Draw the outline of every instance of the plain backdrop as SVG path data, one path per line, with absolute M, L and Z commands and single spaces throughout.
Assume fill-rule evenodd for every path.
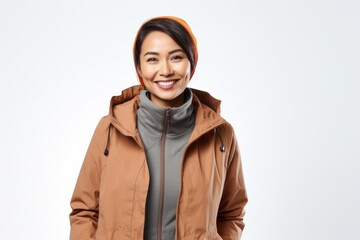
M 160 15 L 175 15 L 183 18 L 189 23 L 198 39 L 199 49 L 199 64 L 189 86 L 209 91 L 214 97 L 222 99 L 222 114 L 235 128 L 241 151 L 249 199 L 246 209 L 244 240 L 360 240 L 360 93 L 360 2 L 356 0 L 247 0 L 197 1 L 193 0 L 171 1 L 126 1 L 34 0 L 0 1 L 0 150 L 0 239 L 64 240 L 69 236 L 69 201 L 88 145 L 98 120 L 108 112 L 108 106 L 111 96 L 120 94 L 122 89 L 138 83 L 132 61 L 132 45 L 138 27 L 149 18 Z

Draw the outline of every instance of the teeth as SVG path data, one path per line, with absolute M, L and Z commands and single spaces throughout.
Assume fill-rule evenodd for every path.
M 157 83 L 160 85 L 165 86 L 171 85 L 175 83 L 175 81 L 168 81 L 164 82 L 166 81 L 162 81 Z

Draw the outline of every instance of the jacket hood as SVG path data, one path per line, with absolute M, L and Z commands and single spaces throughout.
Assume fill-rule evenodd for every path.
M 136 85 L 122 90 L 121 95 L 115 96 L 112 97 L 110 103 L 110 110 L 109 108 L 110 114 L 113 112 L 113 108 L 117 105 L 125 103 L 131 100 L 140 94 L 140 91 L 144 89 L 141 85 Z
M 134 99 L 136 96 L 137 98 L 140 93 L 140 91 L 144 89 L 144 87 L 140 85 L 136 85 L 125 89 L 121 92 L 121 95 L 115 96 L 114 95 L 111 99 L 109 113 L 111 115 L 113 115 L 113 108 L 117 105 L 122 104 Z M 200 103 L 204 104 L 217 113 L 220 114 L 220 109 L 221 101 L 217 99 L 212 96 L 207 92 L 201 90 L 190 88 L 193 94 L 196 96 Z
M 137 129 L 137 113 L 140 103 L 140 92 L 145 88 L 140 85 L 136 85 L 123 90 L 121 95 L 111 97 L 109 113 L 107 118 L 109 119 L 108 137 L 104 153 L 106 156 L 108 153 L 108 148 L 110 137 L 111 126 L 114 127 L 124 135 L 131 137 L 137 142 L 139 146 L 142 146 L 142 141 Z M 221 101 L 213 97 L 208 92 L 190 88 L 193 95 L 193 103 L 195 111 L 195 125 L 191 136 L 189 142 L 193 141 L 203 134 L 213 129 L 215 129 L 222 124 L 226 122 L 220 115 L 220 107 Z
M 205 105 L 217 113 L 220 114 L 220 109 L 221 101 L 217 99 L 212 96 L 207 92 L 196 89 L 190 88 L 194 95 L 196 96 L 200 103 L 204 104 Z
M 110 123 L 125 135 L 132 136 L 137 136 L 136 121 L 137 112 L 140 102 L 139 94 L 140 96 L 140 91 L 145 88 L 140 85 L 136 85 L 123 90 L 121 95 L 113 96 L 110 103 L 109 114 Z M 221 101 L 213 97 L 208 92 L 190 88 L 193 94 L 193 102 L 196 114 L 195 130 L 200 128 L 199 132 L 203 132 L 214 126 L 221 124 L 225 120 L 220 115 L 220 107 Z

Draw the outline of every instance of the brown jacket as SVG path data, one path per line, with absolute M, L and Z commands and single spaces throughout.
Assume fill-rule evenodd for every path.
M 140 85 L 124 90 L 121 95 L 112 98 L 109 115 L 101 119 L 95 131 L 84 160 L 71 201 L 72 211 L 70 215 L 71 229 L 70 240 L 88 240 L 92 239 L 103 240 L 143 239 L 145 206 L 149 182 L 149 174 L 143 145 L 138 131 L 136 127 L 136 114 L 139 104 Z M 220 117 L 220 101 L 211 97 L 208 93 L 192 89 L 196 115 L 195 126 L 184 154 L 181 170 L 180 193 L 177 206 L 176 233 L 178 240 L 219 239 L 240 239 L 243 227 L 244 206 L 247 202 L 247 198 L 242 171 L 241 160 L 234 131 L 230 124 Z M 104 148 L 109 153 L 104 155 Z

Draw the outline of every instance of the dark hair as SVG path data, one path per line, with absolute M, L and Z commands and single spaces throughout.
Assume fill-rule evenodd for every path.
M 192 40 L 187 30 L 180 24 L 173 20 L 165 18 L 156 18 L 158 19 L 151 20 L 143 24 L 139 30 L 137 37 L 135 41 L 134 50 L 134 58 L 135 66 L 138 67 L 140 66 L 140 57 L 141 47 L 143 42 L 145 38 L 150 32 L 155 31 L 159 31 L 164 33 L 170 36 L 184 51 L 190 61 L 191 69 L 194 69 L 195 65 L 194 54 L 194 49 L 193 45 Z

